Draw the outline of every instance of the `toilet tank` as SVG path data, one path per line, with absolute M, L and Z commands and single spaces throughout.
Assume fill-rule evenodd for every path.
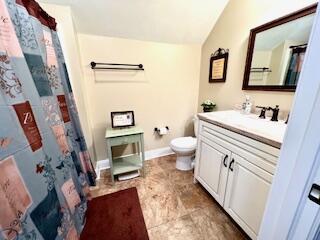
M 197 138 L 198 135 L 198 125 L 199 119 L 197 115 L 194 115 L 193 121 L 194 123 L 194 133 Z

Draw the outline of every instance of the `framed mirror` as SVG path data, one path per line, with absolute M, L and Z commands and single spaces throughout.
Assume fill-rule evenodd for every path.
M 258 27 L 251 30 L 249 39 L 244 78 L 242 90 L 248 90 L 277 91 L 295 91 L 299 77 L 314 19 L 317 6 L 317 3 L 311 6 Z

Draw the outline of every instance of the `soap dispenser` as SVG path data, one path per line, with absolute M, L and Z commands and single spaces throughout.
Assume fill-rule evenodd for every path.
M 252 102 L 250 100 L 250 96 L 248 95 L 245 96 L 246 99 L 244 104 L 243 105 L 243 112 L 246 114 L 250 114 L 251 112 L 252 106 Z

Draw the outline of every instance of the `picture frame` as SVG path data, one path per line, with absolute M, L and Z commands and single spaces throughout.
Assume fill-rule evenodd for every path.
M 260 26 L 254 28 L 250 30 L 250 34 L 248 44 L 246 60 L 243 81 L 242 90 L 265 91 L 293 92 L 295 92 L 297 85 L 251 85 L 249 84 L 251 69 L 252 71 L 252 64 L 254 49 L 256 42 L 256 36 L 260 33 L 282 25 L 316 13 L 317 9 L 318 3 L 316 3 L 309 6 L 279 18 L 271 21 Z
M 118 111 L 114 112 L 111 112 L 111 120 L 112 128 L 119 128 L 130 127 L 135 126 L 134 111 Z
M 229 55 L 229 51 L 227 48 L 227 50 L 220 48 L 211 55 L 210 61 L 209 76 L 209 83 L 224 82 L 226 81 L 227 72 L 228 60 Z

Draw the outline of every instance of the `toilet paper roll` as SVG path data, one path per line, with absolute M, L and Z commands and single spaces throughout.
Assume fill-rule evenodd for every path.
M 159 135 L 166 135 L 168 133 L 168 129 L 165 127 L 161 127 L 159 130 Z

